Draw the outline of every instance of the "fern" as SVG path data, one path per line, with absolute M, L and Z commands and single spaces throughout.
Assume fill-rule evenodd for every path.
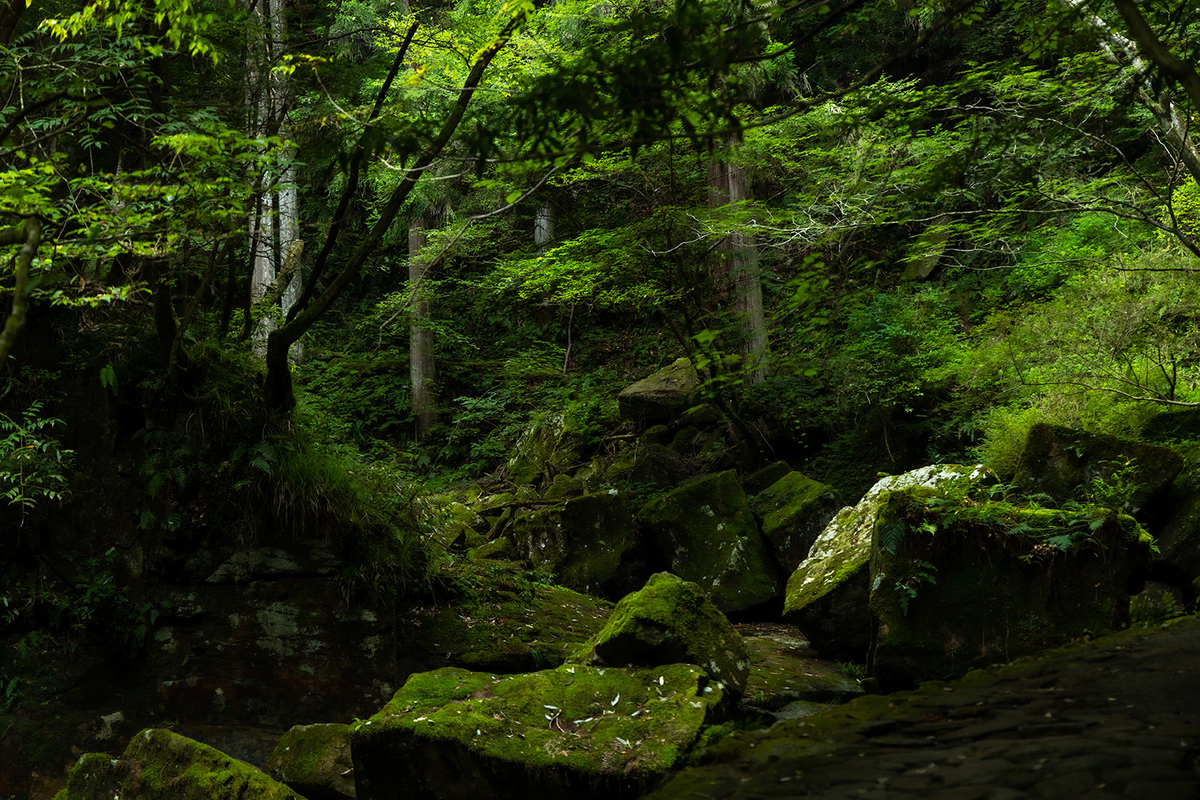
M 894 520 L 881 528 L 882 547 L 890 554 L 895 554 L 906 532 L 906 524 L 901 520 Z

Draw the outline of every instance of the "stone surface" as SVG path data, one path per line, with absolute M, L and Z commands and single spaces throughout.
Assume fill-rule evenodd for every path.
M 817 537 L 823 532 L 842 504 L 840 498 L 832 487 L 806 477 L 799 472 L 791 471 L 754 496 L 749 505 L 760 522 L 762 535 L 783 574 L 790 575 L 808 555 Z
M 843 702 L 862 695 L 863 691 L 857 680 L 842 674 L 835 663 L 819 658 L 793 627 L 781 625 L 773 626 L 776 630 L 760 630 L 766 626 L 758 625 L 759 630 L 754 636 L 748 633 L 744 636 L 750 659 L 750 671 L 744 695 L 744 703 L 773 714 L 794 703 L 817 703 L 821 704 Z M 790 713 L 799 712 L 802 707 L 794 707 Z
M 295 726 L 282 736 L 267 761 L 266 771 L 277 780 L 287 785 L 310 800 L 342 800 L 356 797 L 350 748 L 350 726 L 343 724 L 328 723 Z
M 162 729 L 147 729 L 135 735 L 119 760 L 105 754 L 84 754 L 72 769 L 65 789 L 56 796 L 56 800 L 110 800 L 114 798 L 133 800 L 241 800 L 246 797 L 261 800 L 305 800 L 299 794 L 251 766 L 233 759 L 210 747 Z
M 699 378 L 688 358 L 680 358 L 670 365 L 622 390 L 618 396 L 619 413 L 623 419 L 642 422 L 662 423 L 672 421 L 694 404 L 696 391 L 699 387 Z
M 582 591 L 600 593 L 619 576 L 623 557 L 638 547 L 633 518 L 629 511 L 623 494 L 618 489 L 610 489 L 567 500 L 557 505 L 517 517 L 512 524 L 512 535 L 519 555 L 533 567 L 554 575 L 558 584 Z
M 639 514 L 643 535 L 674 574 L 700 585 L 722 612 L 738 611 L 768 601 L 779 592 L 780 580 L 734 472 L 730 470 L 697 479 L 650 501 Z
M 674 487 L 694 474 L 695 468 L 679 453 L 660 444 L 639 445 L 623 448 L 615 460 L 603 473 L 603 480 L 610 485 L 623 485 L 643 489 L 662 489 Z
M 491 799 L 540 797 L 603 798 L 635 797 L 657 781 L 687 753 L 724 697 L 702 669 L 680 664 L 641 670 L 571 666 L 508 677 L 449 668 L 413 676 L 380 712 L 354 727 L 352 747 L 359 796 L 380 800 L 397 800 L 410 797 Z
M 1183 467 L 1182 458 L 1166 447 L 1039 423 L 1030 429 L 1013 481 L 1013 485 L 1026 492 L 1044 493 L 1058 501 L 1087 499 L 1091 481 L 1109 481 L 1114 474 L 1132 463 L 1133 468 L 1124 479 L 1132 488 L 1126 507 L 1114 510 L 1134 514 L 1167 487 Z
M 864 662 L 871 643 L 873 623 L 868 606 L 869 594 L 869 565 L 872 535 L 879 513 L 881 496 L 889 491 L 916 486 L 934 488 L 976 484 L 994 479 L 983 466 L 935 465 L 879 480 L 856 506 L 843 508 L 817 538 L 808 556 L 790 576 L 785 597 L 784 618 L 801 629 L 811 644 L 826 657 Z
M 602 630 L 568 660 L 595 666 L 645 667 L 679 663 L 698 665 L 736 697 L 743 692 L 749 671 L 749 661 L 746 645 L 741 636 L 698 586 L 668 573 L 659 573 L 652 576 L 642 589 L 625 597 L 619 602 Z
M 930 682 L 911 692 L 867 697 L 759 732 L 751 731 L 727 737 L 706 750 L 700 765 L 683 770 L 650 796 L 654 800 L 721 798 L 728 800 L 805 797 L 906 799 L 979 798 L 990 800 L 1105 798 L 1196 798 L 1197 792 L 1196 758 L 1200 749 L 1200 694 L 1190 690 L 1190 677 L 1200 656 L 1200 620 L 1192 617 L 1162 628 L 1137 629 L 970 674 L 960 682 Z
M 516 484 L 531 484 L 543 477 L 550 478 L 555 474 L 566 471 L 573 467 L 579 459 L 579 445 L 576 437 L 561 414 L 554 414 L 531 425 L 518 438 L 512 454 L 506 464 L 506 474 Z
M 510 673 L 538 669 L 563 663 L 568 652 L 578 647 L 601 629 L 611 613 L 612 605 L 600 599 L 559 587 L 513 582 L 502 575 L 466 579 L 480 581 L 473 594 L 441 607 L 415 607 L 399 621 L 399 639 L 405 643 L 401 653 L 400 665 L 404 674 L 430 670 L 447 664 L 472 669 Z M 501 564 L 497 568 L 507 573 L 516 571 L 515 566 Z
M 1120 630 L 1130 625 L 1129 592 L 1134 574 L 1149 567 L 1151 537 L 1131 518 L 1097 507 L 1073 507 L 1067 511 L 1023 508 L 1003 502 L 973 500 L 964 495 L 951 500 L 935 490 L 916 488 L 884 493 L 874 532 L 871 561 L 871 610 L 878 622 L 869 665 L 873 676 L 887 687 L 906 686 L 922 680 L 962 676 L 971 668 L 1007 660 L 1072 641 Z
M 790 465 L 783 461 L 775 461 L 756 470 L 742 479 L 742 484 L 747 495 L 752 497 L 766 489 L 793 471 Z

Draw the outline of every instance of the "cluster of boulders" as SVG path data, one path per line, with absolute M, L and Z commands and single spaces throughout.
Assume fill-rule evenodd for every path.
M 755 613 L 788 621 L 827 658 L 864 663 L 881 689 L 963 674 L 967 669 L 1128 626 L 1131 593 L 1156 569 L 1192 579 L 1200 576 L 1200 550 L 1192 542 L 1200 501 L 1180 483 L 1193 474 L 1170 448 L 1035 425 L 1020 465 L 1007 485 L 981 466 L 936 465 L 881 479 L 857 504 L 844 507 L 835 489 L 778 462 L 745 474 L 728 456 L 731 429 L 720 413 L 698 401 L 699 378 L 684 359 L 620 394 L 621 413 L 640 428 L 588 459 L 564 418 L 554 416 L 527 430 L 490 494 L 478 485 L 430 500 L 427 512 L 438 546 L 493 574 L 522 567 L 554 578 L 555 586 L 491 588 L 475 618 L 461 605 L 430 611 L 407 637 L 444 660 L 414 672 L 377 713 L 351 724 L 299 725 L 282 738 L 260 772 L 196 742 L 158 729 L 136 734 L 122 758 L 88 755 L 80 760 L 59 800 L 125 797 L 487 798 L 640 796 L 699 745 L 706 727 L 748 707 L 792 715 L 810 713 L 809 702 L 861 691 L 846 677 L 788 666 L 785 659 L 805 642 L 789 634 L 743 639 L 725 615 Z M 1158 554 L 1143 521 L 1161 535 Z

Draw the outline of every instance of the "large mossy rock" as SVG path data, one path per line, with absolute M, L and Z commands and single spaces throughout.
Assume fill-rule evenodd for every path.
M 1177 583 L 1190 583 L 1200 578 L 1200 447 L 1192 447 L 1185 455 L 1186 465 L 1173 482 L 1169 495 L 1169 515 L 1157 532 L 1157 544 L 1159 552 L 1154 559 L 1161 565 L 1165 564 L 1164 578 L 1171 578 Z
M 623 558 L 638 547 L 634 521 L 622 494 L 615 488 L 564 501 L 560 504 L 518 517 L 512 524 L 512 534 L 519 556 L 535 568 L 551 572 L 559 584 L 581 591 L 599 593 L 618 578 Z
M 266 762 L 266 770 L 271 776 L 312 800 L 343 800 L 356 797 L 350 747 L 350 726 L 344 724 L 326 723 L 295 726 L 282 736 Z
M 675 486 L 693 475 L 696 470 L 683 455 L 661 444 L 644 445 L 639 443 L 621 451 L 613 462 L 603 473 L 604 482 L 635 486 L 645 489 L 657 490 Z
M 575 466 L 580 456 L 578 438 L 561 414 L 554 414 L 531 425 L 520 435 L 506 466 L 506 474 L 516 484 L 531 484 L 543 476 L 550 478 L 555 474 L 566 471 Z
M 421 609 L 399 633 L 405 644 L 402 665 L 410 672 L 424 671 L 446 665 L 508 673 L 538 669 L 562 664 L 566 656 L 602 629 L 612 610 L 612 605 L 604 600 L 562 587 L 510 582 L 503 573 L 492 578 L 485 574 L 462 578 L 463 582 L 477 582 L 474 594 L 447 605 Z M 517 572 L 517 565 L 498 563 L 494 567 L 508 573 Z
M 255 768 L 208 746 L 163 729 L 147 729 L 134 736 L 119 760 L 107 754 L 85 753 L 71 770 L 66 787 L 56 795 L 55 800 L 238 800 L 305 800 L 295 791 Z
M 808 555 L 814 542 L 842 506 L 840 498 L 832 487 L 806 477 L 802 473 L 791 471 L 752 498 L 749 505 L 761 524 L 761 533 L 783 574 L 791 574 Z
M 639 796 L 683 759 L 724 698 L 704 671 L 691 665 L 676 664 L 641 670 L 571 666 L 508 677 L 451 668 L 413 675 L 380 712 L 354 727 L 352 749 L 359 796 L 380 800 L 400 800 L 414 797 L 488 800 L 540 798 L 607 799 Z
M 1039 422 L 1030 429 L 1013 481 L 1014 486 L 1027 493 L 1043 493 L 1059 501 L 1085 498 L 1094 482 L 1111 483 L 1115 474 L 1124 471 L 1119 480 L 1130 487 L 1126 508 L 1114 509 L 1124 513 L 1135 513 L 1168 486 L 1184 466 L 1181 457 L 1169 448 L 1107 435 L 1089 433 Z
M 984 467 L 953 465 L 933 465 L 878 481 L 857 505 L 841 509 L 815 541 L 808 556 L 789 577 L 785 599 L 784 618 L 801 629 L 812 645 L 824 656 L 846 660 L 863 661 L 871 644 L 873 623 L 869 608 L 869 567 L 872 537 L 884 495 L 889 491 L 914 487 L 934 489 L 967 486 L 994 479 Z
M 869 668 L 886 689 L 925 680 L 962 676 L 970 669 L 1128 627 L 1130 586 L 1137 574 L 1148 567 L 1152 538 L 1131 517 L 1098 507 L 1074 506 L 1066 510 L 1017 507 L 1003 502 L 963 499 L 948 505 L 942 495 L 923 488 L 889 492 L 883 496 L 872 540 L 871 572 L 872 578 L 871 609 L 878 622 Z
M 628 595 L 619 602 L 603 629 L 568 660 L 595 666 L 644 667 L 680 663 L 698 665 L 726 687 L 733 696 L 740 696 L 745 686 L 749 669 L 747 647 L 741 636 L 711 601 L 699 586 L 669 573 L 659 573 L 652 576 L 640 591 Z
M 618 395 L 619 414 L 624 419 L 640 422 L 660 423 L 672 421 L 693 405 L 700 382 L 697 372 L 687 358 L 680 358 L 670 365 L 624 389 Z
M 638 513 L 644 536 L 673 573 L 702 587 L 720 610 L 727 613 L 748 608 L 767 601 L 778 594 L 780 586 L 779 576 L 759 532 L 745 494 L 733 471 L 729 470 L 700 478 L 652 500 Z

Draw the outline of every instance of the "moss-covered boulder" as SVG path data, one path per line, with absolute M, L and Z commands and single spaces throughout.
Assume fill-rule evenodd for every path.
M 446 665 L 510 673 L 557 666 L 573 651 L 601 629 L 612 611 L 612 603 L 562 587 L 508 580 L 508 575 L 517 571 L 516 565 L 494 562 L 482 565 L 481 569 L 499 569 L 503 573 L 493 577 L 485 574 L 465 577 L 461 582 L 476 584 L 462 588 L 463 596 L 455 602 L 435 607 L 423 607 L 408 620 L 399 638 L 406 642 L 404 661 L 407 671 L 423 671 Z
M 694 474 L 694 467 L 679 453 L 661 444 L 639 445 L 623 448 L 603 473 L 603 480 L 610 485 L 622 485 L 644 490 L 658 490 L 675 486 Z
M 220 800 L 242 800 L 249 797 L 258 800 L 304 800 L 299 794 L 261 771 L 208 746 L 163 729 L 146 729 L 134 736 L 119 760 L 107 754 L 85 753 L 71 770 L 66 787 L 56 795 L 55 800 Z
M 639 514 L 644 536 L 674 574 L 700 585 L 722 612 L 742 610 L 767 601 L 778 594 L 780 587 L 779 575 L 761 537 L 744 493 L 733 471 L 729 470 L 692 481 L 649 502 Z
M 538 797 L 609 799 L 639 796 L 683 759 L 723 699 L 723 693 L 702 669 L 679 663 L 642 670 L 571 666 L 508 677 L 449 668 L 412 676 L 380 712 L 354 727 L 352 750 L 359 796 L 380 800 L 420 797 L 470 797 L 476 800 L 524 799 Z
M 271 776 L 312 800 L 342 800 L 356 797 L 350 749 L 350 726 L 343 724 L 327 723 L 294 726 L 282 736 L 266 762 L 266 770 Z
M 1064 510 L 1016 507 L 1007 503 L 966 499 L 948 505 L 938 493 L 923 489 L 908 489 L 884 494 L 872 538 L 870 606 L 879 623 L 868 667 L 886 688 L 965 674 L 969 669 L 1128 627 L 1131 578 L 1148 564 L 1152 539 L 1131 517 L 1098 507 L 1074 506 Z
M 431 530 L 433 539 L 446 549 L 481 545 L 480 531 L 487 528 L 486 522 L 481 515 L 467 505 L 447 497 L 433 498 L 424 518 Z
M 793 471 L 791 466 L 783 461 L 776 461 L 759 468 L 742 479 L 743 487 L 748 496 L 753 496 L 763 491 Z
M 687 358 L 680 358 L 670 365 L 622 390 L 618 396 L 619 413 L 623 419 L 641 422 L 663 423 L 673 420 L 693 405 L 700 381 L 696 371 Z
M 590 665 L 620 667 L 642 667 L 681 663 L 698 665 L 726 687 L 733 696 L 739 696 L 745 687 L 749 666 L 745 641 L 699 586 L 669 573 L 659 573 L 652 576 L 640 591 L 628 595 L 619 602 L 602 630 L 568 660 Z
M 623 558 L 638 547 L 634 521 L 625 501 L 624 494 L 614 488 L 567 500 L 559 504 L 518 517 L 512 522 L 512 535 L 519 555 L 534 567 L 552 573 L 559 584 L 578 590 L 598 593 L 619 577 Z
M 1167 496 L 1168 500 L 1164 521 L 1157 532 L 1157 544 L 1160 550 L 1155 559 L 1159 566 L 1164 578 L 1172 577 L 1179 583 L 1189 583 L 1200 577 L 1200 447 L 1194 446 L 1184 452 L 1185 466 L 1173 482 Z
M 531 484 L 545 476 L 548 480 L 555 474 L 574 468 L 580 458 L 578 437 L 561 414 L 554 414 L 529 426 L 519 437 L 506 466 L 506 474 L 515 484 Z
M 785 598 L 784 619 L 801 629 L 812 645 L 824 656 L 846 660 L 864 661 L 871 642 L 873 624 L 869 609 L 869 567 L 872 534 L 877 521 L 882 496 L 888 491 L 913 487 L 948 489 L 994 479 L 985 468 L 956 465 L 933 465 L 878 481 L 857 505 L 841 509 L 815 541 L 808 556 L 789 577 Z
M 1028 493 L 1043 493 L 1059 501 L 1099 499 L 1102 504 L 1124 505 L 1114 510 L 1134 514 L 1168 486 L 1184 466 L 1181 457 L 1167 447 L 1040 423 L 1030 429 L 1013 481 L 1013 485 Z M 1110 502 L 1112 498 L 1120 498 L 1120 502 Z
M 791 471 L 752 498 L 750 504 L 753 512 L 760 522 L 762 535 L 783 574 L 790 575 L 808 555 L 814 542 L 842 506 L 840 498 L 832 487 L 806 477 L 799 472 Z

